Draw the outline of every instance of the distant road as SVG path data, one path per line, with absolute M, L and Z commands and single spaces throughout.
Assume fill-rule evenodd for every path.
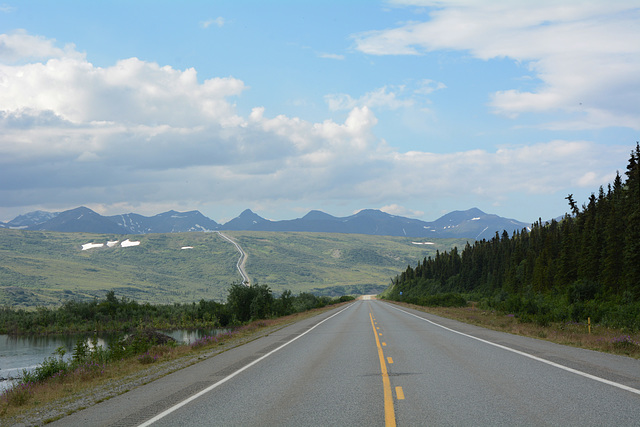
M 246 272 L 245 267 L 247 256 L 241 247 L 235 240 L 228 236 L 218 231 L 214 231 L 217 233 L 223 238 L 232 243 L 236 248 L 240 254 L 240 257 L 236 265 L 239 272 L 243 280 L 243 284 L 250 286 L 250 281 L 249 277 Z
M 573 348 L 489 330 L 403 308 L 376 300 L 361 300 L 292 325 L 134 390 L 62 419 L 52 425 L 77 426 L 97 425 L 114 426 L 301 426 L 534 425 L 588 426 L 595 425 L 631 426 L 640 424 L 640 361 L 633 359 Z

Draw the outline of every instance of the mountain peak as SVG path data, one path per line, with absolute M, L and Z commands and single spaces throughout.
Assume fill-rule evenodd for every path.
M 211 231 L 219 228 L 219 224 L 203 215 L 197 210 L 186 212 L 179 212 L 175 210 L 172 210 L 148 217 L 132 213 L 128 214 L 111 216 L 110 218 L 119 225 L 127 228 L 130 232 L 138 234 L 155 233 L 190 232 L 201 231 Z
M 361 216 L 380 217 L 389 217 L 393 216 L 383 211 L 376 209 L 364 209 L 362 210 L 361 210 L 353 216 Z
M 128 230 L 109 219 L 86 207 L 82 206 L 77 208 L 71 209 L 60 213 L 51 219 L 45 222 L 29 228 L 31 229 L 70 232 L 112 233 L 123 234 Z
M 487 214 L 476 207 L 474 207 L 466 211 L 463 211 L 475 217 L 479 216 L 483 216 L 487 215 Z
M 135 234 L 185 232 L 221 230 L 283 231 L 340 233 L 397 236 L 404 236 L 414 238 L 446 238 L 453 237 L 475 239 L 491 238 L 495 233 L 506 230 L 510 233 L 529 227 L 529 224 L 491 214 L 487 214 L 475 207 L 465 211 L 453 211 L 432 222 L 423 221 L 390 214 L 377 209 L 364 209 L 353 215 L 345 217 L 336 217 L 318 210 L 311 210 L 304 217 L 292 220 L 272 221 L 263 218 L 249 209 L 245 209 L 239 216 L 221 226 L 198 211 L 180 212 L 173 210 L 149 217 L 133 213 L 105 217 L 86 207 L 82 206 L 77 208 L 59 213 L 38 212 L 24 215 L 21 219 L 26 221 L 21 224 L 17 219 L 6 224 L 0 223 L 0 227 L 5 228 L 9 227 L 33 230 L 41 230 L 119 234 Z M 27 217 L 34 217 L 27 221 Z
M 26 228 L 41 224 L 53 218 L 59 214 L 59 212 L 52 212 L 37 210 L 20 215 L 16 217 L 10 221 L 6 223 L 6 226 L 12 228 Z
M 239 216 L 226 223 L 222 227 L 222 229 L 229 230 L 250 230 L 255 229 L 256 225 L 264 223 L 268 223 L 271 222 L 259 216 L 249 209 L 245 209 Z
M 326 213 L 318 210 L 310 210 L 303 218 L 303 219 L 308 220 L 315 220 L 313 221 L 322 220 L 331 220 L 336 218 L 331 215 Z

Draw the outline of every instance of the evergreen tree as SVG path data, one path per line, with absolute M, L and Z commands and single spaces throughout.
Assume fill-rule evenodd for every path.
M 584 302 L 598 299 L 633 304 L 627 309 L 632 313 L 640 313 L 640 142 L 630 156 L 624 183 L 619 173 L 605 192 L 603 187 L 589 197 L 588 203 L 579 208 L 571 193 L 567 198 L 572 215 L 567 215 L 559 222 L 543 223 L 540 218 L 530 230 L 524 229 L 510 238 L 507 232 L 498 233 L 490 240 L 477 241 L 472 245 L 467 243 L 460 255 L 457 248 L 425 259 L 413 270 L 410 265 L 396 280 L 393 285 L 417 297 L 445 291 L 479 292 L 512 311 L 522 310 L 529 314 L 549 315 L 550 309 L 540 302 L 552 295 L 565 295 L 569 304 L 564 315 L 580 321 L 585 315 Z M 602 318 L 606 311 L 609 320 L 617 318 L 623 324 L 633 328 L 640 328 L 640 317 L 625 313 L 615 304 L 604 304 L 593 314 Z M 560 310 L 556 316 L 564 316 Z

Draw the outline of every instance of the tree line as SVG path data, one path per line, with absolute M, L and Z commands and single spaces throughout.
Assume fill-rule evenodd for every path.
M 293 294 L 288 290 L 276 297 L 267 285 L 246 286 L 242 284 L 234 284 L 229 287 L 226 303 L 203 299 L 196 303 L 152 304 L 146 303 L 142 304 L 124 297 L 117 298 L 114 291 L 108 291 L 104 299 L 89 301 L 68 301 L 58 308 L 39 307 L 32 311 L 5 306 L 0 308 L 0 334 L 43 334 L 89 332 L 120 332 L 138 328 L 163 329 L 184 329 L 225 327 L 238 325 L 254 320 L 283 316 L 354 299 L 350 296 L 334 297 L 318 296 L 308 293 Z
M 410 266 L 395 278 L 384 297 L 427 305 L 434 295 L 450 294 L 463 295 L 478 300 L 485 307 L 515 314 L 523 319 L 545 324 L 554 321 L 585 321 L 589 316 L 594 321 L 608 325 L 636 330 L 640 329 L 640 144 L 632 151 L 623 179 L 618 172 L 613 182 L 592 195 L 580 208 L 570 193 L 567 198 L 571 212 L 558 221 L 543 222 L 540 218 L 530 229 L 524 229 L 509 236 L 508 232 L 498 233 L 491 239 L 467 243 L 463 250 L 453 249 L 422 260 L 414 269 Z M 460 298 L 444 299 L 444 305 L 461 305 Z

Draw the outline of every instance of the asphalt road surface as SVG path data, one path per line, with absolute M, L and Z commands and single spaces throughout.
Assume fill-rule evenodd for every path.
M 236 267 L 242 278 L 242 283 L 250 287 L 250 278 L 246 272 L 245 268 L 247 257 L 247 255 L 239 244 L 235 240 L 219 231 L 215 231 L 217 234 L 234 245 L 240 254 L 240 256 L 237 262 Z
M 600 425 L 623 426 L 640 425 L 640 361 L 628 358 L 568 347 L 484 329 L 374 300 L 365 299 L 295 324 L 95 406 L 62 419 L 52 425 L 76 426 L 106 425 L 115 426 L 362 426 L 533 425 L 583 426 Z

